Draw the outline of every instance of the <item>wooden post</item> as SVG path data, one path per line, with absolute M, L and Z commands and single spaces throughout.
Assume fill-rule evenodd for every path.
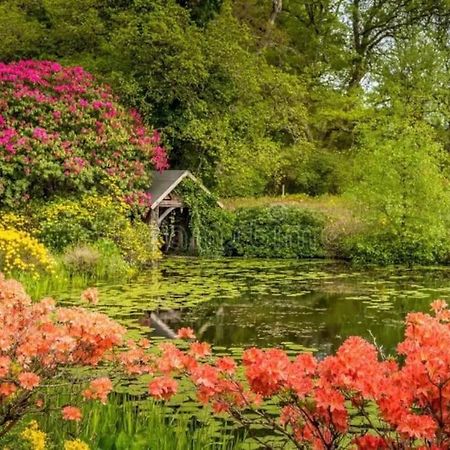
M 159 226 L 159 207 L 158 205 L 155 209 L 151 210 L 150 219 L 150 223 L 155 224 L 153 225 Z

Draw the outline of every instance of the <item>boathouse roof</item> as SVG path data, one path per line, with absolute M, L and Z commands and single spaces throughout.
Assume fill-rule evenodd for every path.
M 150 209 L 155 210 L 171 193 L 185 178 L 189 178 L 197 184 L 199 188 L 212 195 L 210 191 L 188 170 L 165 170 L 163 171 L 152 171 L 152 180 L 149 192 L 151 196 L 152 205 Z M 217 202 L 220 207 L 224 207 L 221 203 Z

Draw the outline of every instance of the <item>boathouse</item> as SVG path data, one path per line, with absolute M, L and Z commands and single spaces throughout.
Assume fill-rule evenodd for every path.
M 212 196 L 212 194 L 189 170 L 166 170 L 161 172 L 157 171 L 152 171 L 152 180 L 149 192 L 151 196 L 151 209 L 147 217 L 147 221 L 157 226 L 161 231 L 161 236 L 164 241 L 164 250 L 178 252 L 195 250 L 195 241 L 191 235 L 189 226 L 190 216 L 189 206 L 183 197 L 183 192 L 182 185 L 188 180 L 195 184 L 196 188 L 200 191 Z M 224 207 L 220 202 L 216 202 L 218 207 Z

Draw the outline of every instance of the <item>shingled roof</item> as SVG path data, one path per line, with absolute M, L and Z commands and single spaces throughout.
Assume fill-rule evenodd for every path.
M 199 188 L 210 194 L 210 192 L 189 170 L 165 170 L 161 172 L 157 171 L 152 171 L 152 182 L 149 191 L 152 203 L 151 210 L 155 209 L 185 178 L 189 178 L 198 184 Z M 217 202 L 220 207 L 224 207 L 221 203 Z

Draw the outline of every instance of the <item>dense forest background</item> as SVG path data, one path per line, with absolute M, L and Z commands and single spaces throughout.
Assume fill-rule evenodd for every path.
M 222 196 L 271 194 L 279 192 L 283 183 L 289 192 L 303 192 L 311 195 L 341 193 L 356 176 L 363 183 L 372 183 L 374 177 L 387 177 L 394 184 L 397 176 L 425 176 L 424 166 L 430 166 L 429 181 L 438 183 L 447 178 L 450 143 L 449 123 L 450 117 L 450 45 L 449 38 L 450 4 L 447 0 L 180 0 L 3 0 L 0 4 L 0 60 L 7 62 L 20 59 L 50 59 L 82 66 L 111 84 L 123 101 L 141 112 L 148 124 L 161 130 L 174 168 L 189 168 Z M 401 164 L 394 165 L 394 150 L 400 152 Z

